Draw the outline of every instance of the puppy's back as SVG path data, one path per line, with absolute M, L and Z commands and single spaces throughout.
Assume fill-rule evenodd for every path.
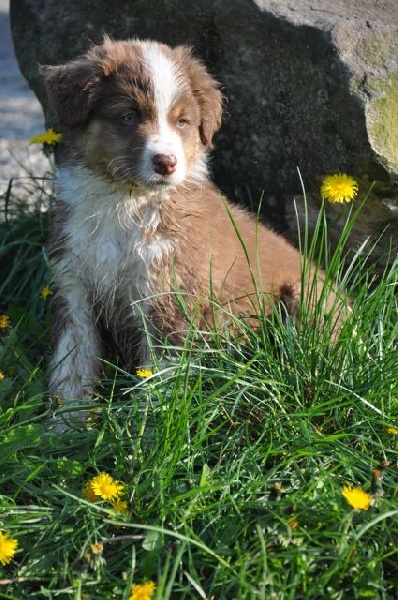
M 175 192 L 165 204 L 162 213 L 162 223 L 165 231 L 175 239 L 175 251 L 172 261 L 162 269 L 162 275 L 168 283 L 155 286 L 161 291 L 172 287 L 186 295 L 191 311 L 200 315 L 200 324 L 214 320 L 214 302 L 236 316 L 250 316 L 264 310 L 269 316 L 272 305 L 282 304 L 293 317 L 297 317 L 302 291 L 303 259 L 298 251 L 281 236 L 265 226 L 247 211 L 228 202 L 211 182 L 207 182 L 201 186 L 185 189 L 183 193 Z M 307 270 L 307 281 L 303 296 L 304 301 L 313 303 L 309 309 L 314 310 L 322 294 L 324 274 L 309 263 Z M 172 304 L 168 304 L 164 299 L 156 302 L 156 317 L 161 320 L 160 329 L 170 331 L 182 330 L 183 325 Z M 334 293 L 330 290 L 330 299 L 325 305 L 325 310 L 336 310 Z

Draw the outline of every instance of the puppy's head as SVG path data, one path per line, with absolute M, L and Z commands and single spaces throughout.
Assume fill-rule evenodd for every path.
M 82 159 L 89 167 L 117 182 L 149 189 L 159 186 L 175 186 L 187 180 L 203 177 L 205 173 L 205 150 L 212 146 L 212 140 L 221 123 L 222 97 L 217 83 L 206 71 L 203 65 L 192 57 L 188 48 L 182 47 L 173 48 L 151 41 L 133 41 L 115 42 L 106 37 L 102 45 L 95 46 L 85 55 L 64 65 L 43 67 L 47 91 L 60 124 L 74 139 Z

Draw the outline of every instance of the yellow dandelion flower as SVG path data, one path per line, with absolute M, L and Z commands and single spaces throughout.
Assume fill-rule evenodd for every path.
M 4 566 L 9 563 L 14 556 L 18 546 L 18 540 L 9 538 L 9 532 L 4 533 L 0 531 L 0 563 Z
M 139 377 L 143 378 L 147 378 L 153 375 L 153 371 L 151 369 L 147 368 L 139 368 L 138 370 L 137 368 L 136 375 Z
M 358 190 L 358 183 L 351 177 L 343 173 L 334 174 L 326 176 L 321 187 L 321 195 L 327 200 L 332 203 L 336 203 L 351 202 L 355 196 Z
M 0 380 L 3 380 L 5 377 L 4 373 L 1 371 L 0 372 Z
M 87 484 L 85 490 L 85 496 L 90 501 L 95 501 L 101 499 L 112 501 L 118 499 L 122 493 L 124 488 L 124 485 L 118 481 L 113 479 L 109 474 L 102 472 L 90 480 Z
M 386 432 L 389 434 L 394 435 L 398 435 L 398 429 L 397 429 L 393 427 L 386 427 Z
M 154 592 L 156 588 L 156 584 L 151 581 L 145 582 L 147 583 L 133 585 L 131 593 L 129 600 L 151 600 Z
M 100 542 L 96 542 L 98 543 L 94 543 L 90 544 L 90 549 L 93 554 L 102 554 L 103 550 L 103 544 Z
M 345 486 L 342 490 L 342 494 L 346 499 L 352 508 L 360 510 L 368 510 L 370 506 L 372 498 L 372 495 L 359 488 L 352 488 Z
M 124 501 L 120 500 L 115 501 L 117 502 L 112 503 L 112 508 L 115 513 L 123 514 L 127 515 L 129 514 L 129 510 L 128 503 Z
M 11 327 L 10 320 L 10 319 L 7 315 L 3 314 L 1 314 L 0 317 L 0 329 L 7 329 Z
M 42 134 L 35 136 L 30 137 L 30 144 L 42 144 L 55 145 L 60 142 L 62 138 L 62 134 L 54 131 L 53 128 L 49 128 Z
M 42 287 L 40 293 L 40 297 L 44 300 L 50 295 L 52 295 L 52 293 L 51 289 L 49 285 L 46 285 Z
M 87 501 L 94 503 L 95 502 L 99 500 L 100 498 L 95 492 L 93 488 L 92 483 L 93 480 L 89 480 L 83 490 L 83 494 Z
M 86 561 L 93 570 L 98 571 L 104 566 L 106 562 L 103 556 L 103 545 L 100 541 L 96 543 L 90 544 L 90 551 L 85 556 Z
M 288 524 L 289 526 L 293 531 L 298 529 L 299 525 L 298 521 L 293 517 L 288 520 Z

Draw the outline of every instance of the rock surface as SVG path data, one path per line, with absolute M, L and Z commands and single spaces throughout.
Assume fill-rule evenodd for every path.
M 90 42 L 100 42 L 103 31 L 117 38 L 148 37 L 169 43 L 193 45 L 196 55 L 203 58 L 211 71 L 220 81 L 228 99 L 222 129 L 216 140 L 213 167 L 215 178 L 224 190 L 232 196 L 245 197 L 249 188 L 255 207 L 263 191 L 267 213 L 276 225 L 282 219 L 285 200 L 301 190 L 298 167 L 305 182 L 328 172 L 344 171 L 363 179 L 384 181 L 394 199 L 398 174 L 398 12 L 396 0 L 293 0 L 176 0 L 88 0 L 11 0 L 12 26 L 16 52 L 22 71 L 43 105 L 47 120 L 51 119 L 37 64 L 58 64 L 86 50 Z

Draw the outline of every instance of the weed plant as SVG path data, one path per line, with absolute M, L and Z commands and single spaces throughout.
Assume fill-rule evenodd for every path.
M 174 351 L 171 365 L 143 378 L 124 371 L 110 361 L 104 361 L 103 378 L 92 401 L 93 412 L 88 425 L 56 435 L 48 426 L 53 408 L 46 395 L 46 367 L 51 319 L 51 295 L 44 298 L 40 291 L 51 281 L 44 248 L 48 227 L 48 213 L 41 209 L 43 194 L 38 190 L 37 209 L 29 212 L 7 201 L 7 214 L 0 225 L 0 312 L 9 317 L 9 325 L 0 330 L 0 482 L 0 529 L 19 541 L 15 556 L 0 568 L 0 598 L 19 600 L 27 598 L 89 600 L 130 599 L 133 584 L 155 581 L 155 599 L 268 600 L 398 598 L 398 472 L 397 260 L 376 282 L 371 273 L 372 258 L 365 246 L 347 261 L 345 243 L 355 220 L 355 208 L 345 224 L 337 250 L 329 251 L 326 218 L 321 211 L 314 239 L 302 236 L 301 245 L 308 258 L 326 266 L 327 281 L 352 295 L 352 310 L 335 342 L 330 322 L 320 331 L 310 325 L 305 305 L 301 309 L 298 327 L 277 312 L 269 318 L 259 314 L 259 328 L 255 332 L 242 325 L 245 340 L 219 339 L 193 344 L 199 332 L 191 331 L 183 348 Z M 87 482 L 103 471 L 124 484 L 124 508 L 119 512 L 105 500 L 89 501 L 84 491 Z M 363 489 L 372 500 L 367 510 L 353 508 L 341 493 L 344 487 Z

